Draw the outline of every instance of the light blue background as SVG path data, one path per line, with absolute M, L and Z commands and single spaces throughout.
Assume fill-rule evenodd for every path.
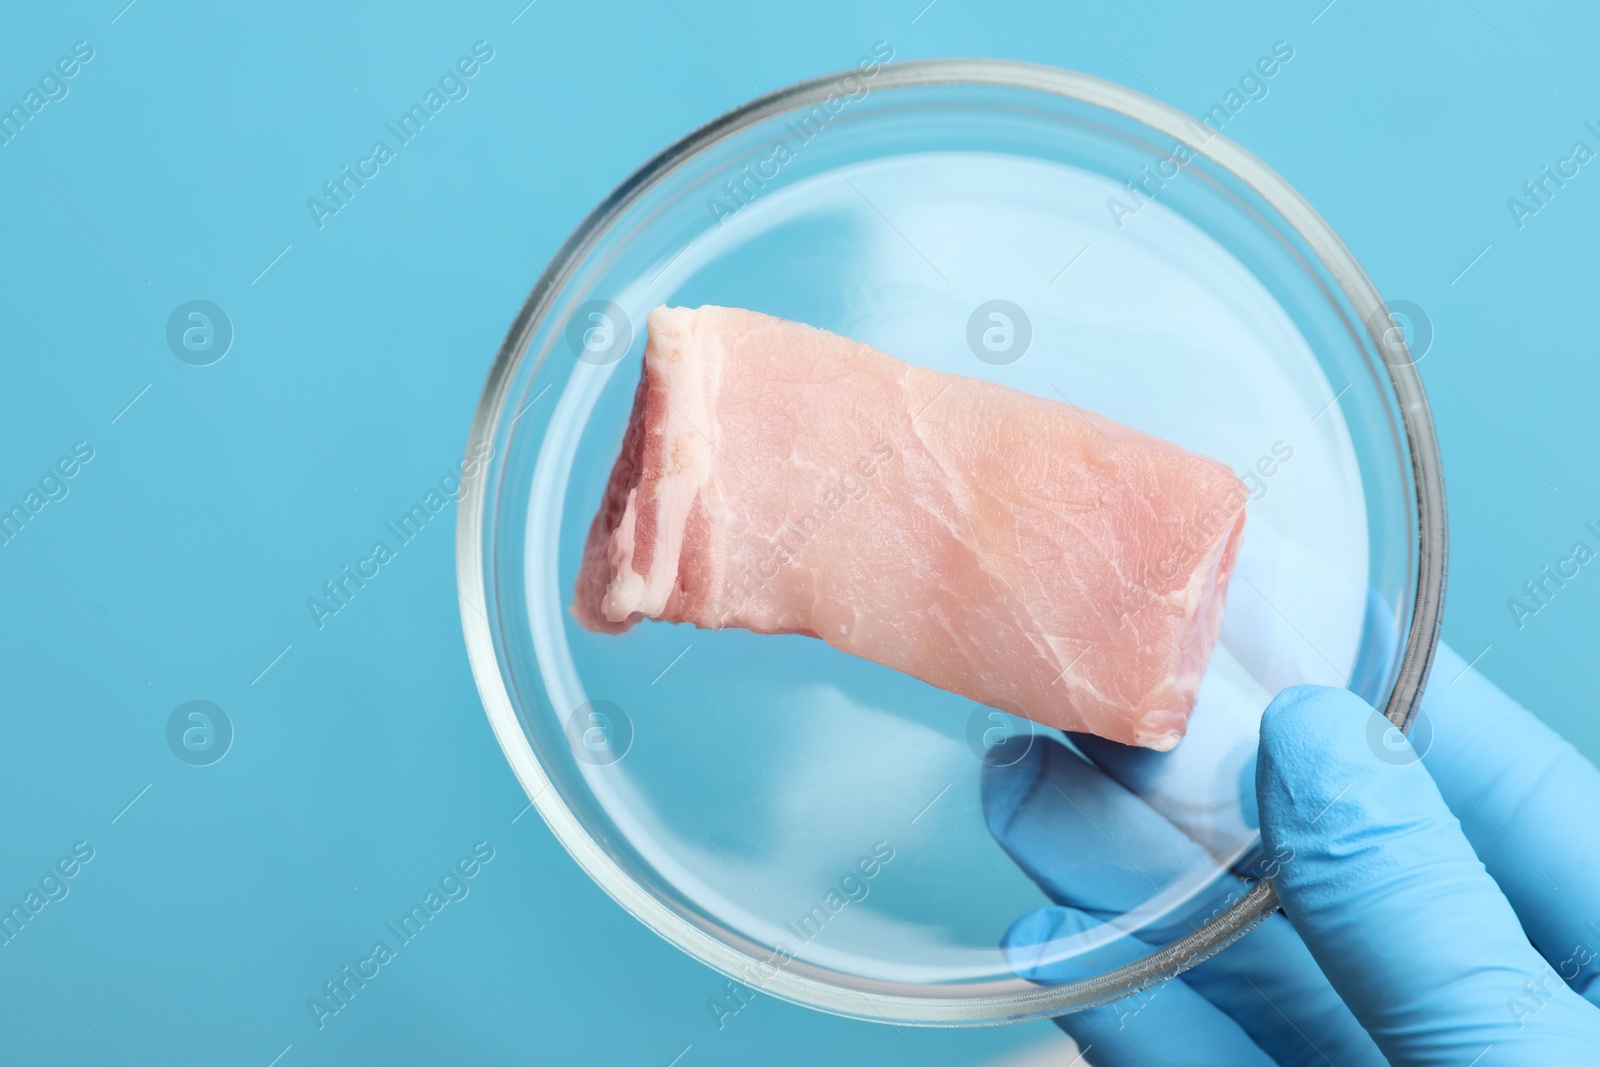
M 577 870 L 526 804 L 489 731 L 465 662 L 453 583 L 454 511 L 440 517 L 319 633 L 304 604 L 455 463 L 491 356 L 541 265 L 594 203 L 650 155 L 702 122 L 764 90 L 849 66 L 881 39 L 901 58 L 977 54 L 1060 64 L 1128 84 L 1195 114 L 1208 108 L 1278 39 L 1297 56 L 1227 131 L 1289 178 L 1339 231 L 1386 295 L 1424 306 L 1437 336 L 1421 366 L 1439 427 L 1453 520 L 1446 639 L 1497 681 L 1593 756 L 1600 752 L 1593 702 L 1600 564 L 1591 564 L 1519 631 L 1505 602 L 1600 521 L 1600 476 L 1594 463 L 1595 269 L 1600 167 L 1590 165 L 1519 231 L 1505 202 L 1600 120 L 1592 9 L 1486 0 L 1168 6 L 991 2 L 763 4 L 660 0 L 606 6 L 547 0 L 449 5 L 345 5 L 99 0 L 10 8 L 0 38 L 0 101 L 9 107 L 79 39 L 96 55 L 0 154 L 0 504 L 9 508 L 80 439 L 96 456 L 0 555 L 6 769 L 0 903 L 19 900 L 57 858 L 85 839 L 96 856 L 0 955 L 0 1062 L 91 1064 L 567 1063 L 704 1064 L 994 1064 L 1041 1046 L 1066 1063 L 1068 1046 L 1047 1023 L 985 1031 L 905 1031 L 833 1019 L 763 998 L 717 1030 L 706 1004 L 722 980 L 636 925 Z M 305 1003 L 478 840 L 496 850 L 470 889 L 319 1032 Z M 495 59 L 320 232 L 304 203 L 480 39 Z M 178 361 L 163 340 L 171 310 L 194 297 L 221 304 L 238 333 L 226 359 L 202 369 Z M 172 709 L 199 697 L 224 706 L 238 733 L 226 759 L 203 769 L 176 760 L 164 738 Z

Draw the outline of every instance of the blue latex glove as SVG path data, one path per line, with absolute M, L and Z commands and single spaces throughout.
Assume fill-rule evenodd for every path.
M 1283 692 L 1262 721 L 1257 786 L 1264 847 L 1283 909 L 1215 958 L 1141 995 L 1056 1019 L 1097 1067 L 1178 1065 L 1363 1064 L 1421 1065 L 1600 1064 L 1600 771 L 1550 729 L 1441 646 L 1423 706 L 1434 740 L 1419 763 L 1404 741 L 1373 745 L 1373 709 L 1346 691 L 1303 686 Z M 1009 930 L 1005 946 L 1019 975 L 1048 983 L 1081 976 L 1082 961 L 1038 963 L 1036 945 L 1095 926 L 1102 917 L 1141 901 L 1158 881 L 1195 859 L 1179 833 L 1102 769 L 1049 741 L 1012 766 L 986 769 L 983 798 L 990 830 L 1057 905 L 1028 914 Z M 1126 963 L 1148 951 L 1124 938 L 1089 962 L 1098 969 Z M 1137 855 L 1145 880 L 1085 876 L 1101 856 L 1100 874 L 1126 869 Z

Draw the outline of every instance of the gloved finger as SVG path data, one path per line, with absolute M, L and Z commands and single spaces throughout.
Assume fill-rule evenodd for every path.
M 1259 1048 L 1284 1067 L 1335 1063 L 1345 1067 L 1385 1067 L 1380 1051 L 1334 993 L 1290 923 L 1276 913 L 1224 951 L 1175 979 L 1229 1019 Z M 1029 914 L 1010 929 L 1003 946 L 1015 972 L 1031 980 L 1056 984 L 1085 979 L 1133 961 L 1154 950 L 1136 939 L 1124 937 L 1103 942 L 1106 924 L 1079 910 L 1054 905 Z M 1127 1019 L 1141 1015 L 1146 1002 L 1166 987 L 1160 986 L 1127 999 L 1130 1003 L 1114 1005 L 1125 1029 Z M 1058 1019 L 1079 1043 L 1091 1038 Z M 1212 1062 L 1233 1062 L 1220 1056 Z
M 1221 883 L 1216 863 L 1208 853 L 1142 801 L 1056 740 L 1039 736 L 1020 760 L 1008 766 L 985 765 L 982 782 L 984 814 L 994 838 L 1052 900 L 1104 916 L 1122 915 L 1151 901 L 1161 902 L 1143 912 L 1162 934 L 1170 923 L 1181 924 L 1174 937 L 1188 931 L 1182 917 L 1221 899 L 1230 887 Z
M 1182 978 L 1174 978 L 1108 1004 L 1057 1017 L 1055 1023 L 1078 1043 L 1081 1057 L 1100 1067 L 1192 1067 L 1209 1067 L 1221 1063 L 1243 1067 L 1273 1067 L 1274 1062 L 1234 1020 L 1188 987 Z M 1104 923 L 1076 909 L 1054 905 L 1023 916 L 1008 932 L 1002 945 L 1017 975 L 1051 986 L 1085 978 L 1128 964 L 1150 951 L 1149 946 L 1126 937 L 1085 949 L 1073 942 L 1094 938 Z
M 1339 997 L 1289 921 L 1282 914 L 1273 914 L 1225 950 L 1186 973 L 1190 987 L 1240 1023 L 1259 1045 L 1284 1065 L 1325 1065 L 1330 1062 L 1346 1067 L 1384 1067 L 1385 1061 L 1374 1042 Z
M 1219 875 L 1215 859 L 1130 792 L 1054 741 L 1037 743 L 1025 759 L 1010 767 L 987 767 L 983 778 L 985 815 L 997 840 L 1053 900 L 1100 918 L 1123 918 L 1146 906 L 1157 889 Z M 1323 1049 L 1347 1063 L 1372 1062 L 1376 1049 L 1280 916 L 1189 973 L 1191 987 L 1234 1018 L 1257 1045 L 1284 1063 L 1321 1062 Z M 1210 885 L 1204 906 L 1175 908 L 1165 917 L 1126 933 L 1135 955 L 1147 954 L 1152 944 L 1163 946 L 1196 929 L 1208 914 L 1232 903 L 1246 888 L 1238 880 L 1224 874 Z
M 1432 733 L 1423 760 L 1474 849 L 1509 900 L 1528 936 L 1557 974 L 1593 1003 L 1600 1004 L 1600 799 L 1600 770 L 1553 730 L 1440 645 L 1422 708 L 1425 717 L 1412 728 L 1419 747 L 1427 745 L 1423 733 Z
M 1585 1062 L 1600 1045 L 1600 1013 L 1557 980 L 1550 980 L 1504 895 L 1482 866 L 1422 765 L 1382 759 L 1367 735 L 1373 711 L 1347 690 L 1299 687 L 1280 694 L 1263 717 L 1258 789 L 1264 843 L 1271 853 L 1286 857 L 1273 880 L 1286 913 L 1330 981 L 1391 1062 L 1398 1064 Z M 1526 995 L 1538 1007 L 1520 1020 L 1507 1004 Z

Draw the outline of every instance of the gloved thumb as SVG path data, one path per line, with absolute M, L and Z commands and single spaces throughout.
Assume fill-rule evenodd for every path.
M 1395 1067 L 1426 1064 L 1594 1063 L 1600 1047 L 1600 1011 L 1572 992 L 1529 943 L 1509 902 L 1475 855 L 1419 758 L 1379 714 L 1348 691 L 1306 686 L 1286 690 L 1270 705 L 1262 721 L 1257 785 L 1266 852 L 1283 858 L 1274 882 L 1284 910 L 1337 991 Z

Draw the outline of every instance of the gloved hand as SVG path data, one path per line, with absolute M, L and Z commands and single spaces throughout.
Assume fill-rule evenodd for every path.
M 1600 772 L 1563 739 L 1441 646 L 1422 707 L 1433 741 L 1420 762 L 1396 731 L 1375 746 L 1373 710 L 1350 692 L 1314 687 L 1287 689 L 1272 702 L 1262 722 L 1256 782 L 1262 838 L 1283 909 L 1217 956 L 1144 994 L 1056 1019 L 1096 1067 L 1187 1065 L 1522 1065 L 1600 1064 L 1600 784 Z M 1185 863 L 1185 851 L 1168 839 L 1179 832 L 1102 771 L 1056 742 L 1045 742 L 1013 766 L 985 769 L 985 814 L 996 839 L 1056 903 L 1019 919 L 1004 944 L 1019 975 L 1048 983 L 1081 976 L 1082 961 L 1050 962 L 1036 946 L 1092 927 L 1143 899 L 1166 871 L 1141 870 L 1145 879 L 1083 878 L 1083 863 L 1068 858 L 1114 847 L 1133 865 L 1164 854 Z M 1130 962 L 1147 951 L 1126 938 L 1102 949 L 1091 965 L 1102 969 Z

